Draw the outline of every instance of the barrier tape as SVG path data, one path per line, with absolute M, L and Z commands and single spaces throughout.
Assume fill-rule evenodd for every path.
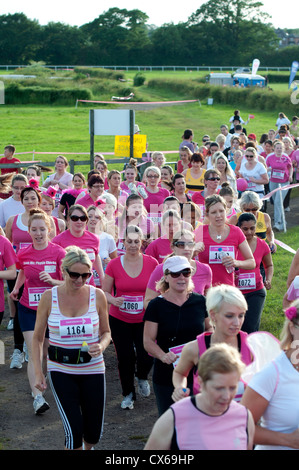
M 281 241 L 276 239 L 275 238 L 274 243 L 277 245 L 289 252 L 293 254 L 296 254 L 296 251 Z
M 299 186 L 299 182 L 298 184 L 290 184 L 283 187 L 279 187 L 275 189 L 261 198 L 262 200 L 266 200 L 270 199 L 273 194 L 280 190 L 285 190 L 297 187 Z

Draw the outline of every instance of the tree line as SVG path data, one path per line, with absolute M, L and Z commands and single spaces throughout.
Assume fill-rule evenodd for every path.
M 261 11 L 263 3 L 253 0 L 209 0 L 188 18 L 188 22 L 170 23 L 157 27 L 147 24 L 148 18 L 147 14 L 137 9 L 132 10 L 111 8 L 92 21 L 81 26 L 73 26 L 58 22 L 51 22 L 46 25 L 40 25 L 38 21 L 29 19 L 22 13 L 0 15 L 0 65 L 26 65 L 31 61 L 42 61 L 49 65 L 182 65 L 188 66 L 219 65 L 249 65 L 254 58 L 259 58 L 262 64 L 269 66 L 290 66 L 293 60 L 298 60 L 298 46 L 293 46 L 282 49 L 278 49 L 278 38 L 270 21 L 270 15 Z

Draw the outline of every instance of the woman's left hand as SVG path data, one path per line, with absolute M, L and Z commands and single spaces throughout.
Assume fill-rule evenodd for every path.
M 89 348 L 88 352 L 91 356 L 92 357 L 97 357 L 101 355 L 103 351 L 100 343 L 95 343 L 97 344 L 92 344 Z
M 229 268 L 237 266 L 236 265 L 236 261 L 233 257 L 229 256 L 224 256 L 222 260 L 222 264 L 223 264 L 225 268 Z

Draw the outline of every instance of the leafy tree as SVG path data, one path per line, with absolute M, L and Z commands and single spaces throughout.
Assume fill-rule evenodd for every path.
M 29 62 L 31 59 L 35 59 L 36 52 L 39 50 L 40 44 L 41 27 L 37 21 L 28 19 L 23 13 L 0 15 L 0 63 L 9 65 L 12 64 L 16 65 L 18 64 L 22 65 Z
M 277 38 L 273 26 L 266 22 L 270 19 L 270 15 L 261 11 L 262 3 L 254 0 L 209 0 L 200 7 L 189 19 L 190 25 L 200 25 L 207 33 L 208 42 L 211 39 L 217 52 L 222 55 L 224 61 L 220 61 L 229 65 L 241 64 L 244 60 L 248 61 L 248 58 L 257 55 L 261 49 L 274 47 L 277 42 Z M 213 56 L 214 49 L 211 47 L 211 56 Z

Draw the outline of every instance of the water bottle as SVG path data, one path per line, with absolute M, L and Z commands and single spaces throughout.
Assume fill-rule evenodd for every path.
M 227 255 L 222 250 L 222 248 L 219 248 L 219 257 L 222 261 Z M 230 274 L 234 272 L 234 267 L 232 266 L 230 267 L 225 267 L 226 271 Z

